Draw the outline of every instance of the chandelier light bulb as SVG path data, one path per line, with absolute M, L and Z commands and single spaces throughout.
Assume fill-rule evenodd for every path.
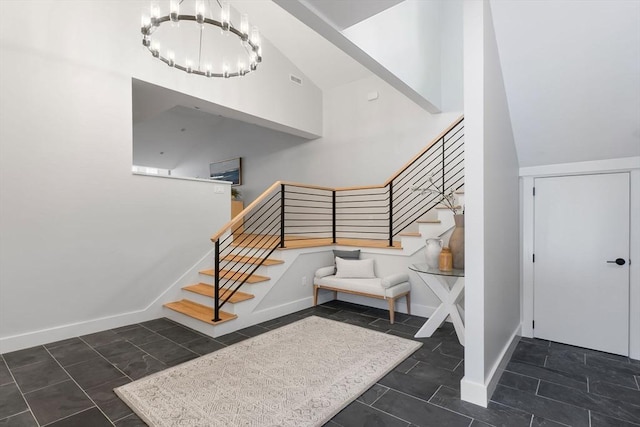
M 191 60 L 187 59 L 186 60 L 185 62 L 186 66 L 186 72 L 188 73 L 192 73 L 193 71 L 193 64 Z
M 227 62 L 223 62 L 223 76 L 224 78 L 228 78 L 229 76 L 229 66 Z
M 240 76 L 244 76 L 246 73 L 246 69 L 244 61 L 241 59 L 239 59 L 237 64 L 238 70 L 238 72 Z
M 178 0 L 170 0 L 170 14 L 169 14 L 171 22 L 175 23 L 179 22 L 179 6 L 180 4 Z
M 260 45 L 260 34 L 258 29 L 255 25 L 251 30 L 251 37 L 250 39 L 251 41 L 254 45 L 259 47 Z
M 160 43 L 157 41 L 153 41 L 151 45 L 151 52 L 153 56 L 157 58 L 159 56 L 160 48 Z
M 168 64 L 171 68 L 172 67 L 175 65 L 175 55 L 173 51 L 168 51 L 167 54 L 167 58 Z
M 249 33 L 249 22 L 248 15 L 246 14 L 242 14 L 241 17 L 240 27 L 240 31 L 243 35 L 243 38 L 245 41 L 248 37 Z
M 222 2 L 221 7 L 221 20 L 222 28 L 224 31 L 228 31 L 230 27 L 230 6 L 229 2 Z
M 158 19 L 160 16 L 160 10 L 159 6 L 155 3 L 152 3 L 150 9 L 150 21 L 153 26 L 157 26 L 158 24 Z
M 196 3 L 196 20 L 199 24 L 203 24 L 204 23 L 205 15 L 205 7 L 204 0 L 197 0 Z
M 205 67 L 205 76 L 207 77 L 211 77 L 212 73 L 212 66 L 211 64 L 207 64 Z
M 142 15 L 141 20 L 141 26 L 143 34 L 147 34 L 149 29 L 151 25 L 151 20 L 150 16 L 144 15 Z

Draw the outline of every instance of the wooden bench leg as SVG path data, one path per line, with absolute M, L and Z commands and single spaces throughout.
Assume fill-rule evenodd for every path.
M 390 324 L 392 324 L 394 323 L 395 311 L 394 313 L 395 305 L 395 299 L 391 298 L 388 299 L 389 308 Z
M 410 293 L 407 293 L 406 295 L 407 313 L 408 314 L 410 315 L 411 314 L 410 301 Z
M 319 289 L 317 285 L 314 285 L 314 300 L 313 305 L 315 306 L 317 305 L 318 297 L 318 293 Z

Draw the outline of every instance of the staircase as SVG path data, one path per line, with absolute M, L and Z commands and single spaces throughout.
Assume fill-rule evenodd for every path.
M 365 248 L 370 251 L 413 253 L 423 247 L 425 238 L 441 234 L 453 226 L 453 216 L 448 209 L 440 204 L 443 194 L 454 193 L 458 203 L 462 204 L 464 180 L 464 125 L 461 117 L 382 185 L 362 187 L 332 188 L 286 182 L 276 182 L 210 239 L 214 244 L 213 266 L 198 271 L 198 282 L 182 287 L 182 299 L 164 304 L 164 307 L 181 314 L 189 326 L 194 325 L 189 318 L 212 326 L 223 332 L 235 330 L 226 323 L 239 319 L 239 315 L 252 315 L 262 299 L 286 271 L 285 258 L 293 261 L 298 254 L 313 251 L 325 251 L 335 246 L 349 246 Z M 248 326 L 245 319 L 239 324 Z M 287 256 L 290 251 L 297 254 Z

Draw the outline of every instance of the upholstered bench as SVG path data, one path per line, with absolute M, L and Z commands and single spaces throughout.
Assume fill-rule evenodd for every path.
M 406 296 L 407 310 L 410 315 L 410 294 L 411 286 L 408 275 L 403 273 L 391 275 L 383 278 L 377 278 L 373 272 L 373 259 L 363 260 L 350 260 L 336 257 L 336 266 L 323 267 L 317 270 L 314 277 L 314 306 L 317 305 L 319 288 L 334 291 L 334 298 L 337 298 L 337 292 L 341 292 L 351 294 L 386 300 L 388 301 L 390 323 L 394 324 L 395 310 L 395 300 Z

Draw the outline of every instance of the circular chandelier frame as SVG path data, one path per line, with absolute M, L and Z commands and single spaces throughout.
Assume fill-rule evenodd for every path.
M 172 12 L 167 15 L 148 18 L 148 23 L 143 23 L 141 29 L 143 36 L 142 44 L 148 49 L 152 56 L 160 60 L 169 66 L 191 74 L 201 75 L 207 77 L 221 77 L 226 78 L 242 76 L 256 70 L 258 65 L 262 60 L 260 45 L 256 42 L 252 41 L 248 34 L 240 31 L 228 22 L 223 22 L 213 19 L 208 18 L 201 14 L 195 15 L 179 14 Z M 206 24 L 218 27 L 222 30 L 230 32 L 236 36 L 250 49 L 249 58 L 250 59 L 248 68 L 238 68 L 236 72 L 225 71 L 218 73 L 213 72 L 209 69 L 204 71 L 195 68 L 191 65 L 187 63 L 181 64 L 177 62 L 172 58 L 168 58 L 162 55 L 159 50 L 154 47 L 152 37 L 153 32 L 163 24 L 169 22 L 176 23 L 182 21 L 192 21 L 203 26 Z

